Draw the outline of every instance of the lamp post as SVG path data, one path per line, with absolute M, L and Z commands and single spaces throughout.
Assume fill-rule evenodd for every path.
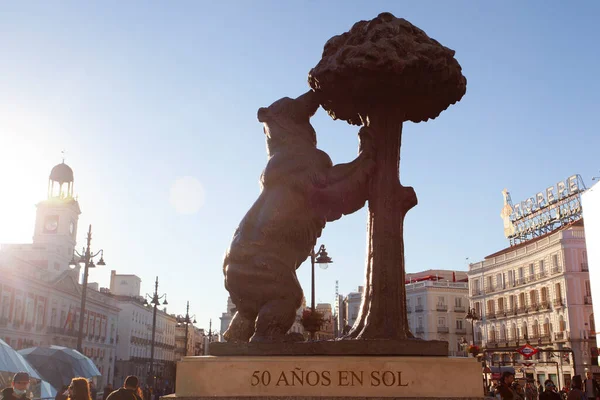
M 316 312 L 315 301 L 315 264 L 319 264 L 320 268 L 324 269 L 328 269 L 328 264 L 333 262 L 331 258 L 329 257 L 324 245 L 321 245 L 316 253 L 315 252 L 314 247 L 311 251 L 310 258 L 311 256 L 311 313 Z M 314 340 L 315 331 L 311 331 L 310 336 L 311 340 Z
M 84 271 L 82 293 L 81 304 L 80 309 L 79 328 L 77 340 L 77 350 L 82 353 L 83 328 L 84 322 L 86 299 L 88 280 L 89 268 L 96 268 L 93 259 L 99 255 L 100 255 L 100 259 L 97 264 L 98 266 L 102 266 L 106 265 L 103 258 L 103 251 L 102 249 L 95 253 L 91 252 L 92 225 L 90 224 L 87 236 L 87 245 L 80 253 L 75 250 L 73 252 L 73 256 L 70 265 L 75 266 L 81 263 L 84 263 Z M 78 259 L 75 258 L 76 255 Z
M 189 301 L 187 301 L 186 313 L 185 317 L 178 317 L 176 322 L 185 324 L 185 345 L 184 356 L 188 356 L 188 334 L 189 324 L 193 324 L 197 323 L 196 318 L 195 320 L 195 315 L 191 316 L 189 314 Z
M 151 350 L 149 370 L 148 377 L 148 381 L 153 388 L 154 384 L 154 356 L 155 338 L 156 324 L 157 306 L 160 305 L 160 300 L 164 298 L 163 305 L 168 305 L 166 297 L 166 293 L 159 296 L 158 293 L 158 277 L 156 277 L 155 284 L 155 290 L 153 294 L 154 295 L 146 294 L 145 305 L 149 305 L 147 299 L 151 299 L 150 304 L 154 305 L 153 306 L 153 316 L 152 329 Z
M 473 308 L 469 308 L 467 315 L 465 317 L 466 320 L 470 320 L 471 322 L 472 328 L 472 332 L 473 340 L 472 344 L 475 345 L 475 341 L 474 322 L 475 320 L 479 320 L 479 317 L 478 317 L 475 309 Z

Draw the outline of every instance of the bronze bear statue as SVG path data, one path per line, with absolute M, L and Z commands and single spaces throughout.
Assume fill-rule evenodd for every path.
M 316 133 L 309 120 L 320 106 L 316 94 L 310 91 L 295 99 L 285 97 L 258 111 L 258 120 L 263 123 L 269 161 L 260 178 L 261 190 L 259 197 L 238 226 L 224 260 L 223 269 L 226 287 L 236 308 L 236 312 L 224 336 L 228 342 L 275 342 L 286 341 L 286 334 L 295 321 L 296 311 L 302 305 L 303 292 L 296 275 L 296 270 L 309 255 L 326 224 L 363 207 L 368 197 L 369 177 L 374 169 L 374 147 L 367 127 L 363 127 L 359 132 L 360 144 L 358 157 L 350 163 L 334 165 L 328 155 L 317 148 Z

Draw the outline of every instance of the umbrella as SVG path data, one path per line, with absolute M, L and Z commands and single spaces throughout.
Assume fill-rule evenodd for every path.
M 29 373 L 30 377 L 36 379 L 40 380 L 41 378 L 38 372 L 27 362 L 23 356 L 9 346 L 7 343 L 0 339 L 0 371 L 10 373 L 25 372 Z
M 44 399 L 48 399 L 49 398 L 54 399 L 57 393 L 57 390 L 49 383 L 45 381 L 41 381 L 40 388 L 40 398 Z
M 61 386 L 69 384 L 72 378 L 79 377 L 90 378 L 101 375 L 94 363 L 90 359 L 74 349 L 53 345 L 36 347 L 20 350 L 19 352 L 39 373 L 43 380 L 47 381 L 55 388 L 60 388 Z

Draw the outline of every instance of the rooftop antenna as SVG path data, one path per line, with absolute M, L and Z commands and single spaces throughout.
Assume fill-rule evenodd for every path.
M 598 181 L 596 180 L 600 181 L 600 176 L 595 176 L 597 177 L 592 177 L 592 181 Z
M 66 152 L 64 148 L 61 152 L 62 162 L 64 165 L 65 159 Z

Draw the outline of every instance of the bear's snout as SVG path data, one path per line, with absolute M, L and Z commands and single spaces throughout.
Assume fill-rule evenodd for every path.
M 268 118 L 269 111 L 268 108 L 262 107 L 258 109 L 257 115 L 258 121 L 262 123 L 267 122 Z

